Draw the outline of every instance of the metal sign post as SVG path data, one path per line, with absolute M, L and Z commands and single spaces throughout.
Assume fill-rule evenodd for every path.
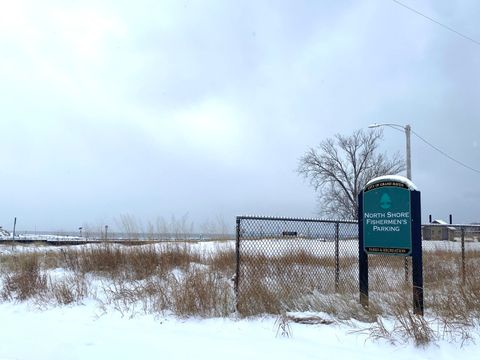
M 363 306 L 368 306 L 368 255 L 412 256 L 412 271 L 414 312 L 423 316 L 423 282 L 421 236 L 421 219 L 420 192 L 416 190 L 415 185 L 406 178 L 399 176 L 383 176 L 372 180 L 368 183 L 358 197 L 359 209 L 359 273 L 360 301 Z

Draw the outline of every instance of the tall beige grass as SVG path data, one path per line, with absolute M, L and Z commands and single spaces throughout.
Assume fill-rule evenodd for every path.
M 112 244 L 101 244 L 82 247 L 67 247 L 57 251 L 20 253 L 13 255 L 4 255 L 0 257 L 0 296 L 3 301 L 18 301 L 31 300 L 39 304 L 60 304 L 79 303 L 88 296 L 92 296 L 105 305 L 111 304 L 120 311 L 125 312 L 141 309 L 148 313 L 168 312 L 181 316 L 227 316 L 235 310 L 232 276 L 235 270 L 235 258 L 233 249 L 220 249 L 214 252 L 201 252 L 192 250 L 189 244 L 179 242 L 136 246 Z M 60 277 L 49 275 L 54 269 L 63 269 L 64 275 Z M 100 294 L 97 288 L 100 282 Z M 96 282 L 95 286 L 91 285 L 92 281 Z
M 48 251 L 40 247 L 34 252 L 21 252 L 0 256 L 0 297 L 2 301 L 20 301 L 31 300 L 40 304 L 61 304 L 80 303 L 88 297 L 95 298 L 105 306 L 109 305 L 126 314 L 139 312 L 154 313 L 170 313 L 181 317 L 196 316 L 204 317 L 228 316 L 234 312 L 241 316 L 255 316 L 265 314 L 283 314 L 282 326 L 286 329 L 286 313 L 294 311 L 312 311 L 329 313 L 339 321 L 355 319 L 370 322 L 369 334 L 373 338 L 383 338 L 396 343 L 401 339 L 421 345 L 441 339 L 459 339 L 463 341 L 471 339 L 473 329 L 478 329 L 480 312 L 480 251 L 467 251 L 464 278 L 460 253 L 444 250 L 424 251 L 424 287 L 426 317 L 413 315 L 411 282 L 405 282 L 403 258 L 390 257 L 370 257 L 370 305 L 367 310 L 358 304 L 358 266 L 356 256 L 340 258 L 339 285 L 334 283 L 336 263 L 332 258 L 317 256 L 301 251 L 273 256 L 255 254 L 242 257 L 240 286 L 236 295 L 233 288 L 233 278 L 236 268 L 234 247 L 219 247 L 213 251 L 199 251 L 186 242 L 163 242 L 149 245 L 135 245 L 105 244 L 76 247 L 65 247 L 58 251 Z M 390 325 L 386 326 L 385 319 L 390 319 Z

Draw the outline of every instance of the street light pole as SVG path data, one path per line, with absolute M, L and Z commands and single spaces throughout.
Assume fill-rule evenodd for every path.
M 372 124 L 367 127 L 371 128 L 375 128 L 379 127 L 386 126 L 393 128 L 400 131 L 399 127 L 400 128 L 404 130 L 406 138 L 406 160 L 405 158 L 406 164 L 407 178 L 412 181 L 411 166 L 411 144 L 410 140 L 411 136 L 411 126 L 407 124 L 407 125 L 404 126 L 396 124 L 390 123 L 385 123 L 383 124 Z
M 411 166 L 411 147 L 410 143 L 411 129 L 410 125 L 407 125 L 403 128 L 405 129 L 406 139 L 406 160 L 407 174 L 407 178 L 412 181 Z
M 406 164 L 407 178 L 412 181 L 411 166 L 411 145 L 410 141 L 411 135 L 411 126 L 408 124 L 404 126 L 396 124 L 388 123 L 383 124 L 375 124 L 369 125 L 369 128 L 375 128 L 383 126 L 387 126 L 396 129 L 400 131 L 399 128 L 403 129 L 405 131 L 406 141 Z M 406 256 L 404 260 L 405 276 L 405 282 L 408 282 L 408 272 L 409 274 L 408 265 L 408 261 Z

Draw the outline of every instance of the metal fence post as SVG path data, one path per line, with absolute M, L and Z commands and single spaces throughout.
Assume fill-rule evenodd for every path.
M 404 259 L 404 264 L 405 278 L 405 282 L 407 282 L 408 284 L 409 278 L 409 270 L 408 259 L 406 256 Z
M 239 288 L 240 266 L 240 230 L 241 220 L 238 216 L 236 219 L 236 247 L 235 245 L 236 251 L 236 270 L 234 282 L 234 290 L 236 298 L 237 309 L 238 311 L 238 292 Z
M 15 216 L 14 221 L 13 230 L 12 241 L 15 241 L 16 229 L 17 218 Z
M 369 308 L 369 288 L 368 265 L 368 254 L 364 250 L 364 241 L 363 226 L 363 222 L 359 218 L 358 223 L 358 239 L 359 269 L 359 281 L 360 303 L 364 308 Z M 363 214 L 363 197 L 364 195 L 362 190 L 358 196 L 358 201 L 359 207 L 358 214 Z
M 336 222 L 335 225 L 335 292 L 338 292 L 339 284 L 339 271 L 340 273 L 339 264 L 339 222 Z
M 462 265 L 462 283 L 464 286 L 465 282 L 466 275 L 465 264 L 465 229 L 463 226 L 461 229 L 461 247 Z
M 414 314 L 424 316 L 424 299 L 423 276 L 423 261 L 422 246 L 421 223 L 421 197 L 419 191 L 411 191 L 411 199 L 412 217 L 414 220 L 412 224 L 412 269 L 413 291 L 413 302 Z

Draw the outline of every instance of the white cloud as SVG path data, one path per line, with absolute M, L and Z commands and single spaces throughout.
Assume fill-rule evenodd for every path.
M 124 24 L 110 11 L 106 9 L 102 10 L 97 8 L 83 7 L 76 7 L 56 8 L 52 10 L 48 20 L 52 25 L 51 35 L 52 33 L 56 35 L 62 43 L 62 47 L 71 53 L 71 56 L 82 62 L 87 60 L 93 62 L 98 62 L 107 56 L 109 45 L 109 40 L 113 37 L 122 37 L 126 36 L 127 30 Z
M 123 118 L 124 122 L 143 130 L 146 136 L 148 136 L 159 149 L 178 149 L 179 154 L 189 153 L 194 154 L 194 158 L 205 157 L 226 164 L 230 163 L 234 160 L 239 160 L 246 153 L 251 154 L 247 144 L 249 139 L 246 138 L 245 130 L 242 125 L 245 121 L 243 112 L 237 107 L 229 103 L 227 99 L 217 98 L 210 98 L 195 104 L 186 105 L 182 108 L 163 112 L 159 111 L 153 112 L 137 107 L 130 108 Z
M 478 101 L 478 47 L 391 2 L 294 2 L 141 0 L 134 3 L 110 0 L 0 1 L 0 149 L 7 174 L 14 167 L 17 174 L 36 173 L 35 187 L 25 175 L 21 187 L 16 179 L 5 176 L 5 186 L 34 199 L 39 191 L 50 194 L 60 210 L 65 200 L 56 194 L 58 183 L 66 184 L 64 194 L 79 187 L 102 213 L 114 215 L 116 210 L 101 204 L 115 203 L 118 192 L 129 196 L 121 203 L 126 207 L 136 198 L 138 208 L 169 213 L 172 204 L 187 211 L 195 202 L 200 213 L 217 211 L 204 209 L 205 203 L 250 204 L 253 212 L 259 203 L 278 212 L 277 199 L 301 212 L 313 190 L 294 173 L 298 158 L 307 148 L 338 132 L 345 134 L 376 121 L 409 122 L 415 130 L 474 165 L 478 157 Z M 475 36 L 475 17 L 471 17 L 477 4 L 462 5 L 433 1 L 420 10 L 440 19 L 453 7 L 455 16 L 445 20 Z M 414 172 L 419 180 L 439 186 L 447 180 L 442 168 L 431 163 L 432 153 L 414 142 Z M 387 131 L 382 149 L 403 151 L 403 138 Z M 244 194 L 233 190 L 240 178 L 248 189 Z M 475 187 L 474 179 L 464 177 L 465 186 Z M 76 197 L 80 207 L 89 208 L 82 197 Z M 78 215 L 81 221 L 90 220 L 85 212 Z
M 116 85 L 105 82 L 105 76 L 109 71 L 109 67 L 116 55 L 114 45 L 127 35 L 127 29 L 114 11 L 91 4 L 82 5 L 63 2 L 55 3 L 33 2 L 10 5 L 17 2 L 2 2 L 0 14 L 0 80 L 5 84 L 9 84 L 9 92 L 21 94 L 28 103 L 41 98 L 43 103 L 56 102 L 82 107 L 91 100 L 92 102 L 113 91 Z

